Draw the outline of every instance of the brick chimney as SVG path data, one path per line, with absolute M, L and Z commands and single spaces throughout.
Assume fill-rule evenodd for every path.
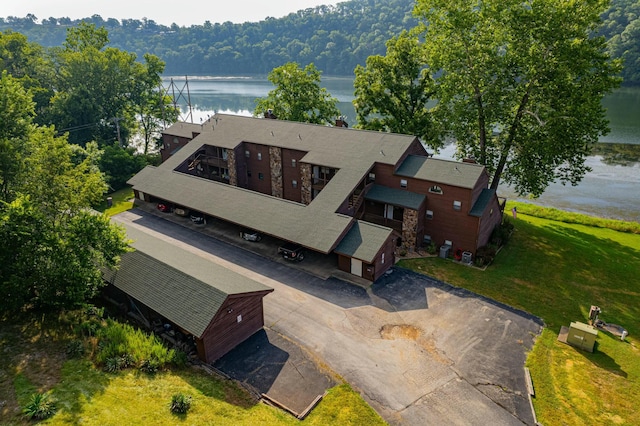
M 335 127 L 341 127 L 348 128 L 348 124 L 346 121 L 344 116 L 341 116 L 337 118 L 335 122 Z

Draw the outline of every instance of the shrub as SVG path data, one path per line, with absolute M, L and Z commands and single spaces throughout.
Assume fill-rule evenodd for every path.
M 122 357 L 126 357 L 125 364 L 132 365 L 139 363 L 143 360 L 153 360 L 156 370 L 162 367 L 173 360 L 175 350 L 168 350 L 159 338 L 153 334 L 147 335 L 142 331 L 127 324 L 122 324 L 112 320 L 108 320 L 107 325 L 98 332 L 98 351 L 95 358 L 95 362 L 100 365 L 105 363 L 108 359 L 116 357 L 120 359 L 121 365 L 123 361 Z
M 107 372 L 111 373 L 115 373 L 119 371 L 122 367 L 122 358 L 117 356 L 116 356 L 106 359 L 104 368 Z
M 426 246 L 426 250 L 428 254 L 435 255 L 437 252 L 437 247 L 435 243 L 433 241 Z
M 140 367 L 140 370 L 144 372 L 149 374 L 153 374 L 157 372 L 161 364 L 157 361 L 159 360 L 151 359 L 145 359 L 142 363 Z
M 184 351 L 180 350 L 175 350 L 172 357 L 171 362 L 173 365 L 180 368 L 186 366 L 188 362 L 188 357 L 186 353 Z
M 84 344 L 82 340 L 73 340 L 67 344 L 66 349 L 66 353 L 69 358 L 79 358 L 83 356 L 85 352 Z
M 121 368 L 123 369 L 131 367 L 135 364 L 135 360 L 132 355 L 128 354 L 130 353 L 125 353 L 120 357 L 121 361 Z
M 43 420 L 52 416 L 56 412 L 55 399 L 48 393 L 38 393 L 36 394 L 32 394 L 29 403 L 24 407 L 23 412 L 29 419 Z
M 476 266 L 483 267 L 481 266 L 487 265 L 492 262 L 495 257 L 497 252 L 497 248 L 491 245 L 487 245 L 480 248 L 476 251 L 475 262 Z
M 191 407 L 192 397 L 186 395 L 182 393 L 178 393 L 173 395 L 171 400 L 170 409 L 172 413 L 179 414 L 184 414 L 188 412 Z

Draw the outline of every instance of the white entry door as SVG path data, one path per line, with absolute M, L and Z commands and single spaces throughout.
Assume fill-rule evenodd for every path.
M 385 207 L 385 212 L 384 217 L 387 219 L 393 219 L 394 217 L 394 206 L 392 205 L 386 204 Z
M 359 260 L 354 258 L 351 258 L 351 274 L 361 277 L 362 277 L 362 261 Z

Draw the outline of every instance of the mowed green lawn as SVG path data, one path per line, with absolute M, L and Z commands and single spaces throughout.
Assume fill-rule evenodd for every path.
M 640 234 L 618 232 L 611 229 L 567 223 L 525 215 L 521 212 L 528 209 L 518 206 L 519 214 L 511 240 L 498 254 L 493 264 L 483 271 L 438 258 L 407 260 L 400 265 L 478 293 L 539 316 L 545 321 L 546 327 L 528 358 L 527 365 L 531 371 L 536 394 L 533 401 L 539 421 L 545 425 L 568 425 L 617 424 L 640 425 L 640 303 Z M 591 304 L 602 308 L 600 319 L 623 326 L 630 333 L 625 342 L 605 332 L 599 331 L 595 354 L 587 353 L 556 341 L 560 327 L 575 321 L 587 322 Z M 637 230 L 639 224 L 631 224 L 631 228 Z
M 302 423 L 283 411 L 253 400 L 248 393 L 233 382 L 216 376 L 212 376 L 195 367 L 174 368 L 151 375 L 132 368 L 112 374 L 95 367 L 87 354 L 81 359 L 69 359 L 65 352 L 66 342 L 74 338 L 68 326 L 61 326 L 55 318 L 41 317 L 0 321 L 0 346 L 2 353 L 0 360 L 0 425 L 21 425 L 34 424 L 21 414 L 21 408 L 27 404 L 32 394 L 38 392 L 50 392 L 57 402 L 57 413 L 43 423 L 55 425 L 79 424 L 100 426 L 107 425 L 258 425 L 384 425 L 384 421 L 364 401 L 359 395 L 346 384 L 339 385 L 329 390 L 326 396 Z M 169 407 L 172 395 L 182 392 L 192 398 L 192 409 L 185 415 L 171 414 Z

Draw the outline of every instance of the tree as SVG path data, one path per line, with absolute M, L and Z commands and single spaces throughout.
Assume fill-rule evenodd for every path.
M 17 199 L 0 209 L 0 237 L 3 243 L 0 253 L 0 297 L 2 301 L 3 313 L 19 311 L 23 309 L 60 309 L 77 307 L 96 295 L 98 289 L 104 285 L 100 268 L 117 266 L 119 256 L 127 250 L 123 229 L 112 224 L 106 216 L 93 214 L 86 210 L 61 215 L 57 220 L 52 220 L 41 207 L 28 196 L 20 195 Z
M 268 93 L 266 98 L 256 99 L 256 107 L 253 114 L 259 116 L 270 109 L 277 118 L 285 120 L 318 124 L 332 123 L 340 113 L 336 105 L 338 101 L 329 94 L 326 89 L 320 86 L 320 73 L 313 64 L 309 64 L 302 70 L 297 63 L 290 62 L 271 71 L 268 76 L 269 81 L 277 87 Z
M 160 140 L 161 132 L 167 124 L 171 124 L 177 121 L 180 112 L 178 108 L 172 106 L 172 100 L 162 89 L 161 75 L 164 70 L 164 62 L 154 55 L 144 54 L 145 63 L 136 63 L 134 67 L 134 87 L 131 96 L 131 108 L 137 119 L 143 142 L 143 153 L 148 154 L 153 139 Z
M 136 55 L 107 46 L 109 36 L 104 28 L 97 29 L 93 24 L 83 23 L 76 28 L 69 28 L 64 49 L 58 52 L 56 56 L 58 71 L 58 90 L 51 100 L 51 121 L 59 130 L 69 132 L 69 141 L 83 146 L 88 142 L 94 140 L 102 144 L 110 145 L 115 139 L 125 146 L 135 125 L 135 119 L 130 110 L 130 98 L 133 91 L 136 61 Z
M 24 170 L 24 162 L 30 150 L 29 145 L 29 136 L 31 132 L 34 113 L 34 104 L 30 95 L 17 80 L 8 74 L 4 69 L 0 75 L 0 183 L 1 199 L 6 202 L 12 201 Z
M 104 172 L 105 176 L 111 190 L 118 190 L 125 187 L 128 180 L 139 171 L 146 166 L 146 161 L 144 157 L 139 155 L 135 155 L 135 149 L 129 148 L 124 149 L 117 144 L 106 146 L 99 162 L 100 169 Z
M 0 247 L 0 297 L 3 313 L 29 309 L 56 309 L 76 306 L 85 302 L 103 285 L 100 267 L 117 265 L 119 255 L 128 250 L 123 230 L 111 224 L 106 216 L 91 213 L 88 208 L 100 200 L 106 187 L 101 173 L 95 166 L 95 153 L 77 153 L 79 148 L 70 146 L 65 137 L 56 137 L 54 127 L 37 127 L 31 124 L 29 106 L 33 107 L 30 96 L 18 82 L 3 71 L 0 90 L 0 114 L 3 133 L 1 137 L 12 149 L 5 152 L 12 168 L 11 179 L 5 179 L 8 196 L 0 204 L 0 240 L 4 243 Z M 16 112 L 16 106 L 24 109 Z
M 358 126 L 364 129 L 393 132 L 418 136 L 427 144 L 434 148 L 440 147 L 442 143 L 432 116 L 433 105 L 429 104 L 436 92 L 436 86 L 426 62 L 423 45 L 418 39 L 405 31 L 387 42 L 387 56 L 378 55 L 367 58 L 365 67 L 358 65 L 355 70 L 355 98 L 353 102 L 356 110 Z
M 496 189 L 502 180 L 513 185 L 518 193 L 539 196 L 552 181 L 576 185 L 588 170 L 585 160 L 595 142 L 608 131 L 604 110 L 601 104 L 602 97 L 618 85 L 619 61 L 611 61 L 605 50 L 605 39 L 594 35 L 601 14 L 609 4 L 605 1 L 574 1 L 550 0 L 546 1 L 490 0 L 481 2 L 466 0 L 418 0 L 414 11 L 422 20 L 427 59 L 433 72 L 438 73 L 439 107 L 442 111 L 441 122 L 456 139 L 459 157 L 475 157 L 493 176 L 491 187 Z

